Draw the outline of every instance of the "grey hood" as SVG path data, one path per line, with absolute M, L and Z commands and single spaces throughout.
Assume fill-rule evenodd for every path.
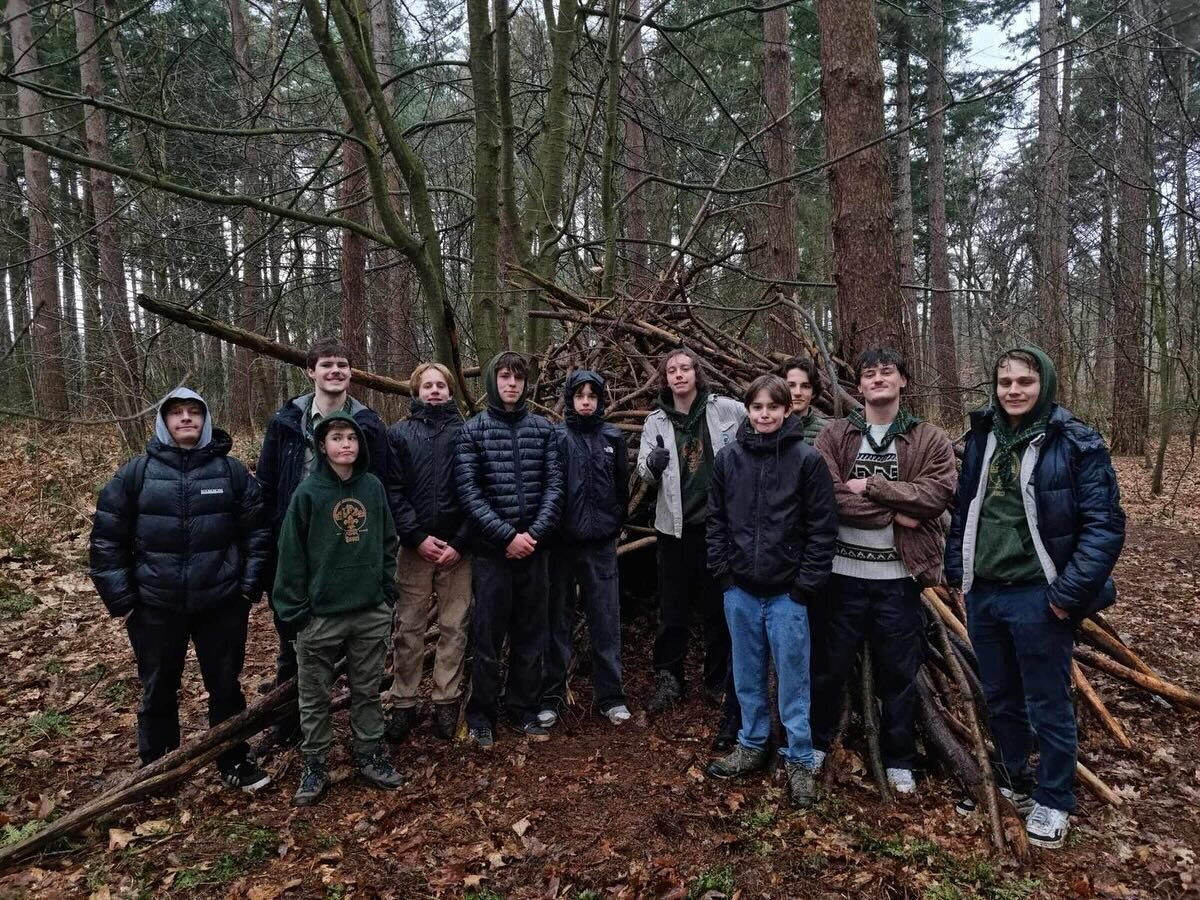
M 178 447 L 168 430 L 163 415 L 163 409 L 169 401 L 179 399 L 192 400 L 198 402 L 204 407 L 205 415 L 200 437 L 194 449 L 204 448 L 212 442 L 213 430 L 211 411 L 202 396 L 189 388 L 179 387 L 168 393 L 159 403 L 155 426 L 155 436 L 160 443 L 168 447 Z

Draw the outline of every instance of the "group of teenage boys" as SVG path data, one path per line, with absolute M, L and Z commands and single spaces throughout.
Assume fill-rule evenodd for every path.
M 294 803 L 312 805 L 328 786 L 331 690 L 343 668 L 349 685 L 353 757 L 361 778 L 386 790 L 404 783 L 385 750 L 418 727 L 424 636 L 431 615 L 439 623 L 432 678 L 433 732 L 449 741 L 464 718 L 469 741 L 490 749 L 501 718 L 529 740 L 545 741 L 565 709 L 579 587 L 592 648 L 593 706 L 615 726 L 631 719 L 622 684 L 617 545 L 627 515 L 629 470 L 624 433 L 606 422 L 604 377 L 579 369 L 566 379 L 560 426 L 529 410 L 526 360 L 504 351 L 482 367 L 487 407 L 464 422 L 449 371 L 433 362 L 415 369 L 411 414 L 391 428 L 350 394 L 350 353 L 337 341 L 321 341 L 307 355 L 314 390 L 283 405 L 268 426 L 254 477 L 236 460 L 199 394 L 180 388 L 164 397 L 146 453 L 123 466 L 100 494 L 92 537 L 91 574 L 110 613 L 125 618 L 144 693 L 138 716 L 138 751 L 144 765 L 179 746 L 178 689 L 188 642 L 195 644 L 214 726 L 246 707 L 239 685 L 250 605 L 267 591 L 279 637 L 277 684 L 296 676 L 299 701 L 260 747 L 300 745 L 304 763 Z M 995 364 L 991 405 L 973 418 L 960 476 L 950 439 L 901 405 L 909 375 L 902 355 L 886 348 L 869 349 L 855 363 L 862 408 L 828 423 L 812 408 L 822 383 L 814 362 L 803 356 L 750 384 L 741 402 L 710 392 L 699 358 L 682 347 L 661 359 L 657 407 L 646 417 L 637 456 L 636 476 L 658 489 L 654 512 L 660 617 L 653 650 L 654 688 L 645 710 L 656 715 L 681 702 L 692 615 L 703 620 L 703 694 L 724 711 L 707 774 L 725 779 L 765 769 L 770 745 L 769 664 L 777 673 L 781 760 L 795 805 L 808 807 L 838 721 L 846 681 L 862 647 L 872 656 L 881 708 L 880 745 L 888 780 L 899 794 L 914 793 L 916 678 L 924 657 L 920 588 L 944 582 L 963 591 L 996 745 L 995 767 L 1005 794 L 1025 814 L 1032 841 L 1061 847 L 1074 803 L 1075 734 L 1069 671 L 1074 622 L 1113 600 L 1111 572 L 1123 540 L 1124 518 L 1110 461 L 1101 437 L 1055 403 L 1054 364 L 1035 347 L 1009 350 Z M 217 760 L 222 780 L 255 791 L 270 781 L 244 743 Z M 391 652 L 390 715 L 385 719 L 380 685 Z M 1035 733 L 1040 754 L 1036 777 L 1028 765 Z M 472 657 L 469 692 L 463 681 L 469 643 Z

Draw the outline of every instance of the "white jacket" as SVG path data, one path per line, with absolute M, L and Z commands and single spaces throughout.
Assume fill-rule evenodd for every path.
M 651 451 L 658 446 L 657 438 L 661 436 L 670 456 L 667 467 L 662 474 L 656 505 L 655 530 L 678 538 L 682 536 L 683 523 L 680 469 L 674 427 L 669 417 L 661 410 L 655 410 L 645 421 L 638 453 L 637 471 L 640 478 L 650 484 L 659 484 L 658 480 L 645 463 Z M 705 417 L 714 457 L 724 447 L 735 441 L 738 428 L 747 415 L 744 405 L 730 398 L 709 394 L 706 401 Z

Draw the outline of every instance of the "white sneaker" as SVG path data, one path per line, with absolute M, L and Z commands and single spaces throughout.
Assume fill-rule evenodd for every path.
M 618 726 L 630 720 L 632 716 L 626 705 L 618 705 L 606 710 L 604 714 L 613 725 Z
M 1058 849 L 1064 845 L 1069 829 L 1069 814 L 1065 811 L 1055 809 L 1036 803 L 1026 822 L 1026 829 L 1031 844 L 1048 849 Z
M 537 715 L 538 724 L 545 728 L 553 727 L 558 722 L 558 715 L 556 711 L 552 709 L 547 708 L 540 711 Z
M 812 770 L 815 775 L 821 771 L 827 755 L 826 751 L 821 751 L 814 748 L 812 752 L 812 760 L 813 758 Z
M 916 790 L 915 780 L 912 771 L 908 769 L 896 768 L 887 768 L 886 775 L 890 786 L 898 793 L 904 795 L 914 794 Z

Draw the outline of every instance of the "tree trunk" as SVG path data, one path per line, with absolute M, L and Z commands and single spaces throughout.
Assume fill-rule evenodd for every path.
M 837 355 L 849 363 L 869 345 L 887 345 L 898 348 L 908 357 L 914 356 L 912 337 L 904 327 L 904 300 L 900 291 L 894 250 L 891 194 L 882 142 L 860 150 L 883 136 L 883 73 L 878 53 L 877 28 L 872 0 L 820 0 L 817 4 L 820 34 L 821 92 L 827 157 L 834 161 L 829 171 L 835 280 L 837 284 Z
M 1115 454 L 1140 455 L 1144 452 L 1148 421 L 1147 394 L 1144 381 L 1145 305 L 1147 286 L 1147 227 L 1149 177 L 1149 120 L 1138 104 L 1148 96 L 1146 38 L 1132 33 L 1148 20 L 1147 0 L 1131 0 L 1123 27 L 1125 36 L 1120 45 L 1124 83 L 1121 93 L 1117 241 L 1117 274 L 1114 293 L 1114 371 L 1112 449 Z
M 478 360 L 483 365 L 500 350 L 500 325 L 501 313 L 498 272 L 498 249 L 500 226 L 499 170 L 500 158 L 499 115 L 495 68 L 494 36 L 488 0 L 466 0 L 467 17 L 470 46 L 470 71 L 475 114 L 474 195 L 475 199 L 472 248 L 471 288 L 475 341 Z
M 607 64 L 605 104 L 605 141 L 601 165 L 601 208 L 603 220 L 604 248 L 603 270 L 600 291 L 604 298 L 614 297 L 617 262 L 617 216 L 615 191 L 616 179 L 616 160 L 619 123 L 619 98 L 622 62 L 621 43 L 622 32 L 620 14 L 623 9 L 622 0 L 610 0 L 609 9 L 606 58 Z
M 65 415 L 69 410 L 65 377 L 54 231 L 50 216 L 50 174 L 47 156 L 29 147 L 23 147 L 29 240 L 27 256 L 33 319 L 29 332 L 33 354 L 35 397 L 39 413 L 49 416 Z M 34 81 L 40 65 L 37 50 L 33 40 L 32 19 L 27 0 L 8 0 L 7 12 L 13 57 L 12 72 L 17 79 Z M 18 86 L 16 90 L 21 133 L 26 137 L 45 138 L 41 96 L 29 88 Z
M 950 289 L 945 188 L 944 115 L 941 110 L 945 101 L 945 27 L 941 0 L 932 0 L 930 7 L 931 44 L 928 67 L 929 145 L 928 154 L 930 206 L 930 279 L 936 378 L 941 412 L 945 423 L 957 425 L 962 417 L 962 402 L 959 386 L 960 380 L 953 315 L 953 295 Z
M 108 375 L 112 380 L 116 411 L 125 416 L 141 407 L 141 367 L 131 322 L 124 267 L 124 255 L 115 214 L 116 206 L 112 174 L 97 168 L 86 170 L 95 222 L 96 243 L 98 250 L 98 291 L 103 320 L 107 326 L 102 333 L 111 349 L 105 354 L 110 360 Z M 95 14 L 95 0 L 75 0 L 74 13 L 82 92 L 91 98 L 104 98 Z M 106 117 L 103 110 L 84 105 L 84 130 L 87 155 L 101 162 L 110 162 Z
M 1060 374 L 1067 375 L 1063 358 L 1065 299 L 1065 259 L 1059 257 L 1060 242 L 1056 233 L 1063 220 L 1061 211 L 1066 199 L 1061 190 L 1060 154 L 1063 150 L 1060 129 L 1059 88 L 1059 19 L 1057 0 L 1039 0 L 1039 43 L 1041 55 L 1039 85 L 1037 171 L 1035 265 L 1038 318 L 1037 338 L 1042 347 L 1058 361 Z
M 366 290 L 366 273 L 367 247 L 366 238 L 350 229 L 342 229 L 340 280 L 342 297 L 341 308 L 342 338 L 355 360 L 367 365 L 366 318 L 367 305 Z M 348 141 L 342 145 L 343 176 L 339 189 L 339 201 L 345 217 L 351 221 L 366 224 L 367 216 L 364 205 L 366 186 L 363 171 L 364 162 L 361 148 L 356 142 Z
M 898 25 L 896 44 L 896 127 L 898 131 L 897 144 L 897 177 L 896 219 L 898 252 L 898 277 L 901 285 L 913 285 L 916 277 L 915 262 L 911 149 L 911 94 L 910 49 L 911 29 L 906 15 Z M 925 386 L 927 382 L 919 333 L 918 291 L 914 288 L 901 288 L 905 303 L 906 327 L 914 337 L 913 355 L 908 367 L 917 384 Z M 917 403 L 918 408 L 926 404 Z
M 629 293 L 634 297 L 641 297 L 650 287 L 654 280 L 650 271 L 649 225 L 645 190 L 633 190 L 647 171 L 646 137 L 639 118 L 640 105 L 646 73 L 645 54 L 640 26 L 627 19 L 624 39 L 626 43 L 624 76 L 621 82 L 622 115 L 625 158 L 624 183 L 625 202 L 623 230 L 627 242 L 625 255 L 629 266 Z M 642 13 L 640 0 L 626 0 L 625 16 L 640 19 Z
M 765 137 L 768 181 L 778 181 L 768 189 L 766 224 L 767 250 L 767 278 L 779 280 L 779 289 L 789 295 L 792 287 L 786 283 L 798 280 L 797 214 L 793 182 L 785 179 L 793 169 L 794 155 L 790 114 L 792 91 L 789 7 L 779 6 L 762 14 L 764 48 L 762 77 L 764 104 L 769 127 Z M 768 337 L 768 348 L 792 354 L 803 348 L 796 329 L 787 329 L 772 319 Z M 794 322 L 795 313 L 779 311 Z

